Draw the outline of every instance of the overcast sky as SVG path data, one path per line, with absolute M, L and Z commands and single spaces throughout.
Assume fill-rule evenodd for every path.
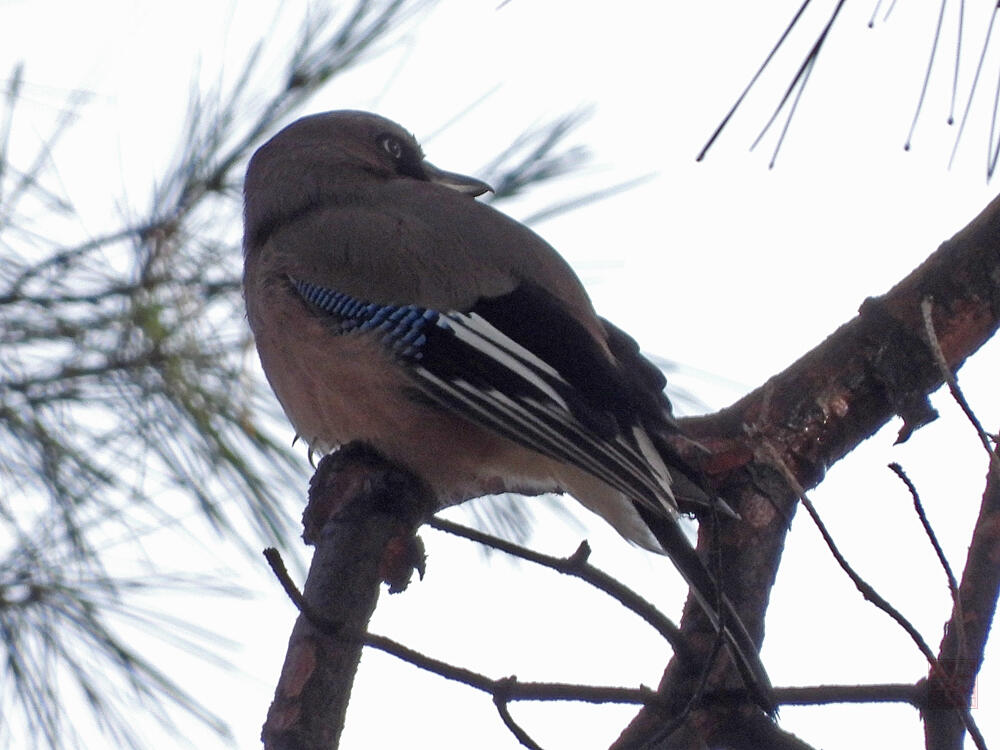
M 798 7 L 798 0 L 755 4 L 717 0 L 684 3 L 513 1 L 449 0 L 441 4 L 405 43 L 319 94 L 310 109 L 367 108 L 393 118 L 422 138 L 429 158 L 441 167 L 472 174 L 527 126 L 589 104 L 595 112 L 578 136 L 596 155 L 587 175 L 508 207 L 524 217 L 561 193 L 655 173 L 642 187 L 535 227 L 579 270 L 601 313 L 635 335 L 646 350 L 683 364 L 693 371 L 679 380 L 715 410 L 785 367 L 853 315 L 865 297 L 882 293 L 982 210 L 996 192 L 984 177 L 993 77 L 986 77 L 952 170 L 947 167 L 956 128 L 947 126 L 956 22 L 949 16 L 924 110 L 909 152 L 903 150 L 922 82 L 939 8 L 908 2 L 867 29 L 873 3 L 848 3 L 806 92 L 773 171 L 769 169 L 774 132 L 752 153 L 749 146 L 815 34 L 803 32 L 702 164 L 694 158 Z M 139 206 L 178 142 L 191 80 L 231 79 L 255 39 L 265 34 L 274 47 L 299 24 L 302 4 L 282 2 L 278 23 L 268 3 L 22 1 L 0 4 L 0 77 L 24 59 L 26 94 L 40 118 L 68 89 L 86 88 L 93 96 L 58 166 L 68 190 L 97 225 L 126 197 Z M 428 531 L 429 577 L 402 596 L 382 599 L 371 630 L 493 676 L 600 684 L 656 684 L 668 654 L 652 632 L 589 590 Z M 983 484 L 986 463 L 974 435 L 943 393 L 933 399 L 943 418 L 894 448 L 895 422 L 834 468 L 814 499 L 847 558 L 937 646 L 951 608 L 944 579 L 909 507 L 909 496 L 884 465 L 898 460 L 915 480 L 953 566 L 960 570 Z M 862 602 L 802 515 L 793 526 L 768 615 L 764 660 L 776 685 L 914 681 L 926 672 L 919 653 L 887 617 Z M 516 747 L 487 698 L 376 653 L 365 653 L 342 747 Z M 236 677 L 198 668 L 194 690 L 234 725 L 240 747 L 255 747 L 295 614 L 261 569 L 244 581 L 261 594 L 252 601 L 198 604 L 204 619 L 244 645 L 235 656 L 244 672 Z M 585 534 L 595 549 L 594 560 L 676 616 L 684 591 L 667 561 L 640 552 L 579 511 L 585 529 L 542 511 L 533 544 L 555 554 L 569 554 Z M 920 747 L 922 729 L 914 711 L 903 707 L 783 708 L 781 725 L 826 750 L 864 746 Z M 515 716 L 546 750 L 607 747 L 634 709 L 522 704 L 513 708 Z M 962 384 L 987 429 L 996 431 L 1000 416 L 996 385 L 1000 351 L 992 342 L 961 371 Z M 988 741 L 1000 742 L 1000 656 L 994 643 L 981 676 L 976 717 Z M 968 6 L 958 112 L 964 108 L 989 9 Z M 440 128 L 488 92 L 482 103 L 442 132 Z M 818 8 L 809 28 L 817 29 L 828 9 Z M 983 66 L 995 76 L 996 53 Z

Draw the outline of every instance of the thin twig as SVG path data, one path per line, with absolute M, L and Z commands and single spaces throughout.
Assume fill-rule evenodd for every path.
M 558 683 L 520 682 L 514 676 L 494 680 L 480 673 L 439 660 L 405 646 L 392 639 L 372 633 L 360 635 L 365 645 L 385 652 L 420 669 L 490 694 L 505 724 L 524 746 L 538 748 L 537 744 L 514 721 L 506 707 L 512 701 L 526 700 L 637 704 L 655 707 L 662 705 L 657 694 L 644 686 L 637 689 Z M 926 686 L 922 681 L 917 684 L 901 683 L 776 687 L 773 691 L 776 702 L 781 705 L 824 705 L 834 703 L 905 703 L 921 709 L 926 703 Z M 289 598 L 299 610 L 312 617 L 296 585 L 291 579 L 278 551 L 269 547 L 264 555 Z M 313 624 L 330 636 L 345 639 L 350 637 L 338 625 L 317 617 Z M 726 690 L 704 694 L 705 701 L 728 699 Z
M 644 620 L 669 642 L 680 659 L 693 660 L 693 655 L 680 629 L 651 603 L 640 595 L 617 580 L 589 563 L 590 546 L 583 541 L 571 557 L 560 558 L 543 554 L 525 547 L 477 530 L 434 516 L 426 524 L 443 532 L 471 540 L 508 554 L 583 580 L 611 597 Z
M 988 471 L 978 517 L 972 535 L 959 589 L 961 608 L 955 607 L 945 628 L 939 649 L 940 662 L 947 667 L 947 671 L 932 672 L 926 682 L 929 691 L 928 710 L 924 712 L 925 743 L 928 748 L 947 748 L 960 746 L 963 727 L 952 711 L 955 692 L 961 693 L 967 703 L 974 692 L 976 678 L 982 666 L 991 627 L 995 617 L 1000 586 L 1000 571 L 996 564 L 1000 546 L 1000 474 Z
M 504 722 L 524 745 L 522 737 L 530 739 L 520 728 L 501 704 L 524 700 L 547 701 L 574 701 L 598 704 L 613 703 L 640 705 L 669 710 L 656 693 L 647 687 L 632 688 L 564 683 L 520 682 L 513 676 L 496 679 L 421 653 L 387 637 L 368 632 L 353 635 L 340 623 L 333 622 L 313 612 L 289 574 L 279 552 L 271 547 L 264 551 L 264 555 L 290 600 L 315 628 L 330 637 L 346 641 L 361 641 L 364 645 L 387 653 L 418 668 L 489 694 L 496 705 Z
M 551 557 L 522 546 L 456 523 L 434 517 L 427 523 L 438 530 L 472 540 L 526 560 L 581 579 L 609 595 L 628 609 L 639 615 L 673 645 L 675 652 L 681 660 L 692 658 L 686 641 L 677 627 L 649 602 L 617 580 L 587 562 L 590 552 L 589 544 L 584 540 L 572 556 L 565 558 Z M 666 726 L 656 734 L 658 739 L 665 739 L 684 723 L 693 708 L 702 701 L 712 665 L 724 643 L 721 631 L 717 635 L 710 655 L 704 659 L 699 680 L 682 710 L 674 715 Z
M 886 613 L 907 633 L 924 656 L 931 668 L 931 673 L 940 673 L 941 668 L 935 655 L 919 632 L 909 621 L 854 570 L 840 551 L 811 501 L 798 481 L 774 447 L 768 441 L 762 440 L 762 447 L 768 455 L 771 464 L 779 470 L 791 488 L 795 491 L 823 538 L 825 543 L 839 565 L 852 581 L 864 598 Z M 955 700 L 956 710 L 962 718 L 963 723 L 979 750 L 986 750 L 985 742 L 967 708 L 963 707 L 963 701 L 960 696 L 951 695 Z
M 896 474 L 907 487 L 911 495 L 916 513 L 935 552 L 946 575 L 951 596 L 956 607 L 960 607 L 960 603 L 958 591 L 958 582 L 938 540 L 928 520 L 920 498 L 915 486 L 898 463 L 892 462 L 887 467 Z
M 899 683 L 884 684 L 850 685 L 827 685 L 775 688 L 774 693 L 776 700 L 782 705 L 823 705 L 835 703 L 906 703 L 920 709 L 926 702 L 926 686 L 922 683 L 917 684 Z
M 994 452 L 990 437 L 969 405 L 945 356 L 936 333 L 933 321 L 933 297 L 924 297 L 921 301 L 921 310 L 928 342 L 935 360 L 952 396 L 974 427 L 983 446 L 989 456 L 992 470 L 1000 475 L 1000 461 Z
M 361 635 L 365 645 L 382 651 L 437 675 L 466 685 L 494 696 L 500 694 L 508 701 L 534 700 L 539 701 L 572 701 L 598 704 L 613 703 L 653 706 L 666 710 L 668 708 L 654 691 L 646 687 L 633 688 L 549 682 L 522 682 L 513 677 L 494 679 L 463 667 L 459 667 L 421 653 L 387 637 L 371 633 Z
M 932 666 L 936 666 L 936 657 L 921 635 L 911 623 L 854 570 L 840 551 L 813 504 L 799 484 L 774 447 L 764 440 L 763 447 L 771 461 L 782 473 L 785 479 L 797 494 L 816 526 L 828 548 L 838 564 L 849 577 L 864 598 L 886 613 L 905 630 Z
M 290 576 L 279 551 L 275 548 L 270 547 L 263 549 L 263 555 L 271 568 L 286 594 L 295 606 L 300 612 L 304 612 L 308 607 L 300 591 Z
M 964 653 L 966 647 L 965 624 L 962 601 L 959 591 L 959 584 L 932 528 L 928 520 L 921 500 L 915 486 L 897 462 L 887 465 L 906 485 L 911 495 L 916 513 L 945 573 L 953 603 L 954 614 L 951 620 L 956 629 L 956 637 L 959 653 Z
M 513 718 L 509 710 L 507 695 L 494 694 L 493 700 L 494 704 L 503 723 L 514 736 L 522 745 L 530 750 L 544 750 Z

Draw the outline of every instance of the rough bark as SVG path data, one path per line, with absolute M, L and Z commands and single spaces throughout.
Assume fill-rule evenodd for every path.
M 857 315 L 802 358 L 730 407 L 714 414 L 683 421 L 684 429 L 712 451 L 708 469 L 724 494 L 733 500 L 742 520 L 721 519 L 717 537 L 725 587 L 752 635 L 762 637 L 765 612 L 788 529 L 797 506 L 798 490 L 787 482 L 778 466 L 783 463 L 803 490 L 816 486 L 830 467 L 898 414 L 903 420 L 899 441 L 936 417 L 927 397 L 944 382 L 930 347 L 921 310 L 923 300 L 932 300 L 934 329 L 949 368 L 954 371 L 994 334 L 1000 322 L 1000 199 L 995 199 L 980 215 L 883 296 L 866 299 Z M 690 731 L 659 738 L 664 721 L 647 709 L 640 712 L 613 748 L 697 748 L 702 741 L 717 749 L 762 746 L 740 742 L 739 710 L 716 705 L 694 710 L 685 723 Z M 712 636 L 697 607 L 688 602 L 681 627 L 693 644 L 710 649 Z M 669 663 L 659 689 L 668 695 L 676 688 L 677 663 Z M 703 554 L 712 546 L 703 526 L 698 545 Z M 725 687 L 725 674 L 710 679 L 708 690 Z
M 328 750 L 338 745 L 363 645 L 362 638 L 375 607 L 383 580 L 390 584 L 390 591 L 404 589 L 413 569 L 422 569 L 422 554 L 413 533 L 430 509 L 428 492 L 417 478 L 386 462 L 362 446 L 352 445 L 322 459 L 310 485 L 309 503 L 304 514 L 305 540 L 316 547 L 299 604 L 301 610 L 290 637 L 285 661 L 261 737 L 266 750 Z

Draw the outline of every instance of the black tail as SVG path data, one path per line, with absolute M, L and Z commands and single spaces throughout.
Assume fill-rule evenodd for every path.
M 731 602 L 720 590 L 716 581 L 699 557 L 677 522 L 642 505 L 636 504 L 638 511 L 678 570 L 686 580 L 700 605 L 718 632 L 722 633 L 749 692 L 757 704 L 771 716 L 775 713 L 771 684 L 766 671 L 760 659 L 757 645 L 751 637 Z

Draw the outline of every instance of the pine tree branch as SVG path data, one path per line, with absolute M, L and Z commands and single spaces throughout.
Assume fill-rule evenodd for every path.
M 936 416 L 926 397 L 945 381 L 927 340 L 921 305 L 926 298 L 934 299 L 934 326 L 945 362 L 953 372 L 997 331 L 1000 317 L 1000 247 L 1000 199 L 996 199 L 966 227 L 885 295 L 865 301 L 858 315 L 801 359 L 735 404 L 715 414 L 681 421 L 686 431 L 710 450 L 712 457 L 705 467 L 742 518 L 738 521 L 721 519 L 717 537 L 721 544 L 713 546 L 704 529 L 699 536 L 699 552 L 716 558 L 728 594 L 751 633 L 762 634 L 764 615 L 799 492 L 787 482 L 761 446 L 773 445 L 801 488 L 808 489 L 818 484 L 830 467 L 897 414 L 903 418 L 899 442 Z M 655 736 L 659 721 L 644 710 L 633 722 L 616 747 L 634 747 Z M 680 627 L 692 643 L 707 643 L 710 628 L 689 598 Z M 693 716 L 710 738 L 712 729 L 728 726 L 733 719 L 716 711 L 713 717 Z M 670 694 L 678 667 L 671 663 L 664 674 L 660 689 Z M 660 748 L 686 747 L 667 742 L 652 746 Z M 714 681 L 708 691 L 725 687 Z

